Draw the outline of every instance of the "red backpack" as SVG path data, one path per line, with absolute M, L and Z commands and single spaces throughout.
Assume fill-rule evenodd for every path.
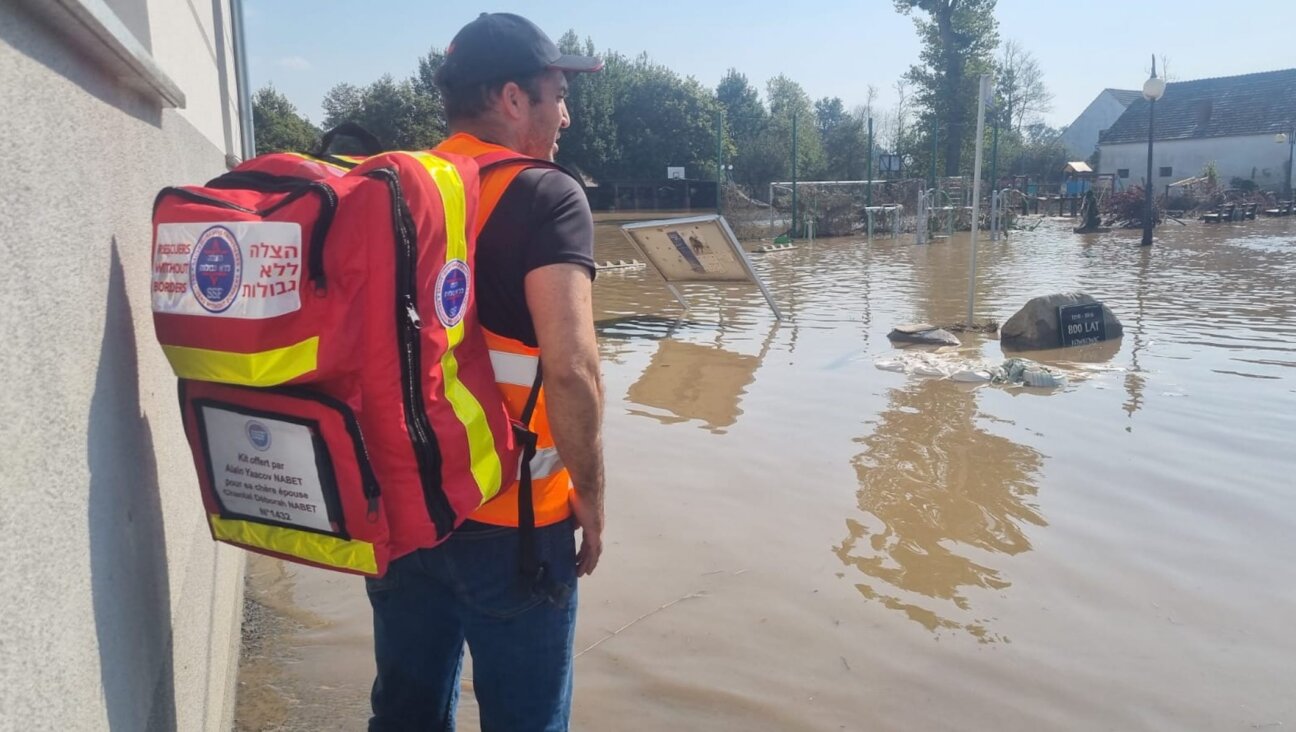
M 473 275 L 479 164 L 470 158 L 434 151 L 382 153 L 359 159 L 323 154 L 338 129 L 328 134 L 316 155 L 274 154 L 259 156 L 204 185 L 162 189 L 154 204 L 152 303 L 156 335 L 179 381 L 180 405 L 213 538 L 259 552 L 340 571 L 380 577 L 391 559 L 444 540 L 467 516 L 517 478 L 520 454 L 477 320 Z

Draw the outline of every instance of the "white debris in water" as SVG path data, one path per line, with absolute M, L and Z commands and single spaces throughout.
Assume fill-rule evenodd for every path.
M 946 379 L 962 383 L 1009 385 L 1021 385 L 1040 388 L 1054 388 L 1064 386 L 1067 382 L 1067 376 L 1060 371 L 1026 359 L 1014 358 L 998 363 L 961 358 L 955 353 L 907 352 L 891 354 L 875 361 L 875 367 L 881 370 L 931 378 Z

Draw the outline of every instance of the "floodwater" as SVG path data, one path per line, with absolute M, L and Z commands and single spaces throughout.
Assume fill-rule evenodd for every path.
M 1163 226 L 1153 248 L 1138 248 L 1138 232 L 1077 236 L 1060 220 L 979 247 L 976 317 L 1004 320 L 1031 296 L 1079 288 L 1106 302 L 1125 325 L 1121 342 L 1031 355 L 1070 374 L 1067 387 L 1050 391 L 971 385 L 878 370 L 874 362 L 894 351 L 885 333 L 903 322 L 953 323 L 965 319 L 969 251 L 966 233 L 922 248 L 905 239 L 825 240 L 753 259 L 787 318 L 778 324 L 754 286 L 687 286 L 688 317 L 649 271 L 601 272 L 594 289 L 607 391 L 608 545 L 598 572 L 582 582 L 573 727 L 579 730 L 1246 730 L 1296 726 L 1296 328 L 1296 218 L 1220 225 Z M 239 723 L 243 729 L 363 729 L 372 667 L 368 607 L 357 579 L 259 559 L 250 564 L 250 598 L 260 622 L 241 674 Z M 630 259 L 633 254 L 612 221 L 599 225 L 598 259 Z M 997 340 L 966 333 L 955 357 L 1003 359 Z M 469 679 L 465 678 L 460 729 L 477 729 Z

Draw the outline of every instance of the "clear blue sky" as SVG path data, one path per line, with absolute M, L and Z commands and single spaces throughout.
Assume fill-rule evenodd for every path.
M 734 66 L 762 90 L 766 80 L 782 72 L 800 83 L 812 97 L 839 96 L 850 106 L 864 103 L 869 84 L 879 88 L 878 109 L 889 110 L 895 103 L 894 82 L 917 60 L 920 48 L 911 19 L 896 13 L 890 0 L 747 0 L 743 3 L 661 0 L 652 3 L 581 0 L 539 3 L 511 1 L 489 4 L 435 0 L 245 0 L 251 76 L 255 88 L 271 82 L 314 122 L 321 121 L 320 99 L 336 82 L 367 84 L 386 72 L 403 79 L 415 71 L 417 59 L 432 47 L 444 47 L 460 27 L 483 11 L 510 11 L 529 17 L 555 39 L 570 28 L 599 47 L 632 56 L 645 50 L 654 60 L 714 88 L 727 69 Z M 999 0 L 997 11 L 1001 40 L 1015 39 L 1036 56 L 1055 99 L 1046 121 L 1054 125 L 1068 124 L 1105 87 L 1138 89 L 1146 77 L 1151 53 L 1168 58 L 1171 78 L 1183 80 L 1296 67 L 1296 3 L 1273 0 L 1228 4 L 1198 0 L 1093 0 L 1083 3 L 1048 0 Z

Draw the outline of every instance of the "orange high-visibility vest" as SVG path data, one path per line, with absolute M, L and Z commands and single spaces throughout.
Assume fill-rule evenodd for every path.
M 544 526 L 562 521 L 570 515 L 569 496 L 572 486 L 570 475 L 563 465 L 554 442 L 548 419 L 544 388 L 540 386 L 527 427 L 536 435 L 536 451 L 530 462 L 535 525 Z M 444 141 L 437 150 L 473 157 L 483 169 L 497 159 L 513 159 L 517 162 L 494 165 L 484 172 L 481 178 L 476 230 L 479 234 L 511 183 L 522 171 L 532 167 L 553 165 L 536 159 L 519 159 L 517 153 L 504 147 L 484 142 L 468 134 L 459 133 Z M 492 332 L 483 327 L 492 366 L 511 419 L 520 420 L 536 383 L 540 365 L 540 351 L 521 342 Z M 471 514 L 469 520 L 500 526 L 519 526 L 518 482 L 516 482 Z

